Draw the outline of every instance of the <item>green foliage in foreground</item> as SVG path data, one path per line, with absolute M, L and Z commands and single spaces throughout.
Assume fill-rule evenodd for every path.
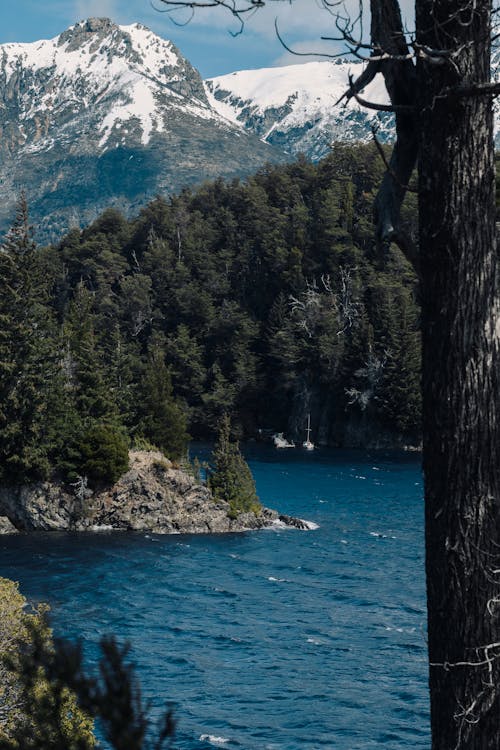
M 92 750 L 96 745 L 93 733 L 93 721 L 77 704 L 75 693 L 64 683 L 53 680 L 46 670 L 36 663 L 34 656 L 39 649 L 54 659 L 54 644 L 45 617 L 46 609 L 41 607 L 31 612 L 27 610 L 27 602 L 19 592 L 17 584 L 0 577 L 0 750 Z
M 115 750 L 161 750 L 170 745 L 174 732 L 172 711 L 167 711 L 153 732 L 147 706 L 143 701 L 133 668 L 127 661 L 129 647 L 119 647 L 113 638 L 104 638 L 101 643 L 101 654 L 98 677 L 88 676 L 83 664 L 81 646 L 52 639 L 42 610 L 25 615 L 26 600 L 18 592 L 17 585 L 5 579 L 0 579 L 0 673 L 2 680 L 0 694 L 0 750 L 97 750 L 101 747 L 93 733 L 93 719 L 98 723 L 104 740 Z
M 228 503 L 230 507 L 228 515 L 232 518 L 236 518 L 241 513 L 252 512 L 257 514 L 261 510 L 261 505 L 257 497 L 255 483 L 249 467 L 239 449 L 238 442 L 231 437 L 231 423 L 228 415 L 224 415 L 221 421 L 217 439 L 212 456 L 213 468 L 209 473 L 208 484 L 215 500 L 222 500 Z

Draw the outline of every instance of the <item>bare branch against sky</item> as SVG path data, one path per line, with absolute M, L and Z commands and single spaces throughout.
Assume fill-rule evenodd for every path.
M 238 21 L 222 9 L 195 13 L 190 23 L 182 27 L 174 23 L 169 13 L 159 12 L 153 7 L 162 8 L 160 0 L 50 0 L 42 3 L 37 0 L 16 0 L 16 3 L 0 2 L 0 42 L 29 42 L 44 38 L 52 38 L 79 20 L 92 16 L 107 16 L 119 24 L 143 23 L 164 38 L 172 40 L 205 77 L 247 68 L 255 68 L 297 63 L 298 59 L 287 53 L 276 38 L 274 22 L 277 17 L 280 31 L 289 46 L 301 52 L 312 50 L 340 52 L 340 46 L 320 41 L 320 37 L 333 31 L 333 20 L 315 0 L 299 0 L 270 3 L 248 18 L 243 34 L 235 38 L 230 34 L 238 29 Z M 408 26 L 413 26 L 411 0 L 402 0 Z M 187 20 L 186 12 L 178 11 L 175 17 L 179 21 Z M 356 0 L 348 0 L 357 5 Z

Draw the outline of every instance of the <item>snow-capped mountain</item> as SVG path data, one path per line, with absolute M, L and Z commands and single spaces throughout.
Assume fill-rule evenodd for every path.
M 282 67 L 240 71 L 205 81 L 208 99 L 220 114 L 249 131 L 254 132 L 264 140 L 293 154 L 304 153 L 313 159 L 319 159 L 329 151 L 333 141 L 365 141 L 371 138 L 371 124 L 378 123 L 380 140 L 390 140 L 393 135 L 393 117 L 389 114 L 364 109 L 352 98 L 346 105 L 345 100 L 339 102 L 349 85 L 349 74 L 356 78 L 362 70 L 362 64 L 338 60 L 334 62 L 312 62 Z M 372 101 L 384 104 L 389 102 L 381 74 L 363 91 L 363 97 Z
M 162 39 L 141 25 L 117 26 L 107 19 L 89 19 L 73 26 L 54 39 L 27 44 L 5 44 L 0 46 L 0 222 L 5 227 L 13 217 L 13 203 L 21 188 L 26 188 L 35 224 L 41 229 L 40 236 L 51 238 L 69 226 L 88 223 L 106 206 L 112 204 L 132 213 L 158 192 L 166 193 L 207 178 L 252 172 L 266 161 L 286 158 L 252 134 L 247 134 L 219 114 L 208 101 L 200 75 L 170 42 Z
M 131 215 L 157 193 L 168 194 L 205 179 L 250 174 L 266 162 L 285 161 L 301 151 L 314 160 L 324 156 L 335 140 L 369 140 L 373 122 L 379 123 L 379 139 L 390 140 L 393 135 L 393 116 L 363 109 L 354 101 L 337 103 L 348 86 L 349 75 L 358 76 L 362 66 L 355 62 L 312 62 L 299 65 L 238 72 L 205 81 L 170 41 L 164 40 L 139 24 L 119 27 L 106 18 L 81 21 L 53 39 L 27 44 L 0 44 L 0 232 L 12 222 L 17 194 L 25 188 L 39 239 L 54 240 L 71 226 L 82 226 L 93 220 L 105 207 L 113 205 Z M 365 99 L 385 103 L 388 95 L 379 75 L 363 92 Z M 496 109 L 497 143 L 500 130 L 500 104 Z
M 98 147 L 101 152 L 127 140 L 125 135 L 131 127 L 138 142 L 146 146 L 154 132 L 163 132 L 167 125 L 167 104 L 170 109 L 187 110 L 204 119 L 218 119 L 209 107 L 199 77 L 187 61 L 182 58 L 171 43 L 160 39 L 139 25 L 119 27 L 104 19 L 91 19 L 68 30 L 55 39 L 29 44 L 7 44 L 2 46 L 2 77 L 7 95 L 6 109 L 16 116 L 11 125 L 17 128 L 17 137 L 9 146 L 32 153 L 52 148 L 56 142 L 66 139 L 68 128 L 74 136 L 75 118 L 82 118 L 78 134 L 93 151 L 98 136 Z
M 292 154 L 304 153 L 314 160 L 327 155 L 333 141 L 366 141 L 372 138 L 371 125 L 378 124 L 378 136 L 381 141 L 391 141 L 394 137 L 394 119 L 391 114 L 363 108 L 353 98 L 346 104 L 345 99 L 339 101 L 349 86 L 349 74 L 356 80 L 362 69 L 363 63 L 338 59 L 334 62 L 311 62 L 283 67 L 241 71 L 209 79 L 205 83 L 208 100 L 219 113 L 248 132 L 253 132 L 266 141 Z M 363 90 L 363 99 L 385 105 L 389 100 L 381 74 Z M 500 147 L 500 106 L 497 105 L 495 119 L 496 143 Z M 499 52 L 492 65 L 493 77 L 498 80 Z

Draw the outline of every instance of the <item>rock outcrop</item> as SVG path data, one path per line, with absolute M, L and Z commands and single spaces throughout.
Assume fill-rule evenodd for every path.
M 8 534 L 17 533 L 17 529 L 15 527 L 8 518 L 4 516 L 0 516 L 0 535 L 4 534 Z
M 10 525 L 6 529 L 22 531 L 59 530 L 89 531 L 106 530 L 143 531 L 159 533 L 218 533 L 242 531 L 267 527 L 279 523 L 301 528 L 308 528 L 295 519 L 279 515 L 274 511 L 263 507 L 259 514 L 245 513 L 234 519 L 229 517 L 229 504 L 214 500 L 209 490 L 186 472 L 177 468 L 160 453 L 137 451 L 130 454 L 130 468 L 113 487 L 94 492 L 83 487 L 69 487 L 47 482 L 24 486 L 0 488 L 0 516 L 5 516 Z

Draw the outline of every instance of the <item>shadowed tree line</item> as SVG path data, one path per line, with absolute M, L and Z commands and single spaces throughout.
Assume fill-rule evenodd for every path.
M 408 442 L 418 442 L 420 417 L 418 312 L 413 271 L 399 250 L 393 245 L 383 268 L 373 242 L 372 205 L 385 166 L 373 147 L 339 145 L 318 166 L 304 160 L 282 167 L 269 166 L 244 182 L 216 180 L 168 199 L 156 198 L 132 222 L 110 209 L 86 229 L 72 231 L 55 247 L 34 249 L 24 200 L 2 247 L 1 358 L 0 466 L 4 481 L 44 477 L 55 471 L 73 480 L 85 474 L 98 480 L 121 473 L 127 443 L 154 444 L 176 459 L 186 451 L 187 431 L 196 438 L 212 437 L 224 413 L 230 412 L 239 436 L 253 436 L 260 427 L 300 432 L 305 414 L 311 410 L 315 436 L 334 444 L 349 444 L 349 424 L 363 424 Z M 410 196 L 403 216 L 408 233 L 413 232 L 414 211 Z

